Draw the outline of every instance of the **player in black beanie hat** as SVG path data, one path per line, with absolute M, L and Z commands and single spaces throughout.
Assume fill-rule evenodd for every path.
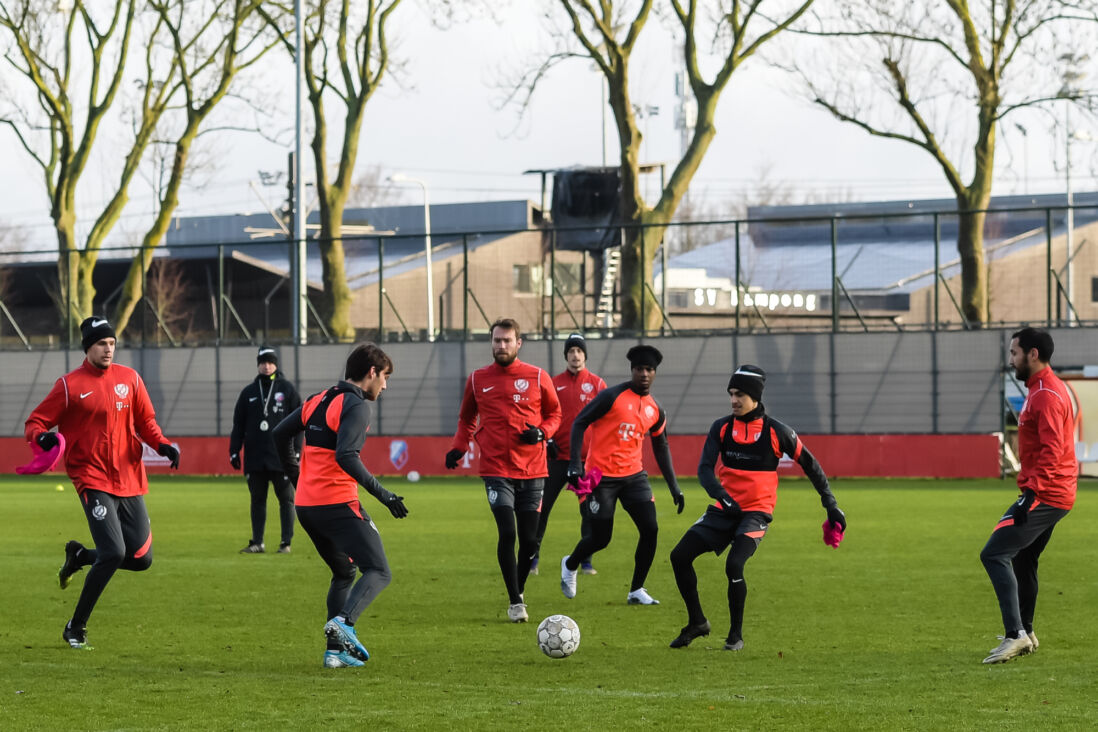
M 566 358 L 572 348 L 578 348 L 583 352 L 585 360 L 588 354 L 585 339 L 578 333 L 571 333 L 565 341 L 563 351 Z
M 743 364 L 731 376 L 728 385 L 728 390 L 730 394 L 735 388 L 750 396 L 756 402 L 761 401 L 762 392 L 765 386 L 766 374 L 760 367 L 748 364 Z
M 80 325 L 81 337 L 82 335 L 81 343 L 83 350 L 86 353 L 92 345 L 106 338 L 116 338 L 115 330 L 105 318 L 95 317 L 94 316 L 85 319 Z

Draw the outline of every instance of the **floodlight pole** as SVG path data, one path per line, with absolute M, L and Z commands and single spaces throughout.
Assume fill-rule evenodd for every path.
M 304 168 L 304 137 L 302 109 L 304 98 L 304 28 L 302 0 L 294 0 L 295 24 L 295 143 L 294 166 L 294 242 L 292 258 L 293 277 L 291 316 L 294 342 L 304 346 L 307 342 L 307 321 L 308 313 L 306 263 L 306 227 L 307 209 L 305 199 Z
M 390 176 L 390 181 L 399 182 L 413 183 L 421 187 L 423 194 L 426 278 L 427 304 L 427 339 L 431 342 L 435 341 L 434 299 L 430 210 L 429 191 L 426 182 L 420 179 L 399 173 Z

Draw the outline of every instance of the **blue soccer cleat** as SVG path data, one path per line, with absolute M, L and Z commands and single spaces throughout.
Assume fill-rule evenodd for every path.
M 325 668 L 363 667 L 365 663 L 344 650 L 326 650 L 324 656 L 323 664 Z
M 369 660 L 370 656 L 367 650 L 358 639 L 354 627 L 346 624 L 336 618 L 331 618 L 324 627 L 324 632 L 329 641 L 340 644 L 346 652 L 363 662 Z

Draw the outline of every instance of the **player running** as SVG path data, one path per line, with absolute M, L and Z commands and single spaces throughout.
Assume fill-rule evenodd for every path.
M 61 635 L 72 649 L 88 649 L 86 625 L 97 602 L 116 570 L 144 571 L 152 564 L 152 537 L 149 518 L 143 497 L 148 491 L 141 441 L 153 447 L 177 470 L 180 452 L 166 440 L 156 422 L 154 410 L 143 381 L 135 370 L 115 363 L 116 333 L 106 318 L 90 317 L 81 322 L 82 346 L 87 356 L 81 366 L 57 380 L 45 399 L 34 410 L 25 423 L 25 438 L 36 442 L 45 451 L 58 446 L 58 436 L 49 430 L 56 426 L 66 442 L 66 470 L 75 487 L 85 513 L 95 548 L 88 548 L 74 539 L 65 545 L 65 560 L 58 573 L 61 588 L 66 589 L 76 571 L 91 564 L 72 616 Z
M 508 620 L 517 623 L 529 621 L 523 592 L 529 569 L 537 550 L 537 532 L 542 495 L 547 474 L 545 441 L 557 430 L 561 417 L 561 409 L 551 380 L 546 371 L 517 359 L 522 340 L 519 325 L 513 319 L 500 319 L 490 327 L 493 363 L 475 371 L 467 378 L 452 447 L 444 456 L 447 469 L 456 469 L 474 436 L 480 450 L 479 470 L 497 527 L 497 558 L 509 599 Z M 517 558 L 515 551 L 516 533 L 518 541 Z
M 638 345 L 628 350 L 627 357 L 631 365 L 631 380 L 602 391 L 576 417 L 570 436 L 569 481 L 575 483 L 585 476 L 601 475 L 588 500 L 592 534 L 581 539 L 570 554 L 561 559 L 561 589 L 566 598 L 575 598 L 580 558 L 588 557 L 610 544 L 616 504 L 619 500 L 639 531 L 633 576 L 627 598 L 628 604 L 652 605 L 659 604 L 643 586 L 653 561 L 657 544 L 658 528 L 653 494 L 642 461 L 643 438 L 650 434 L 655 458 L 680 514 L 684 509 L 685 499 L 677 483 L 666 433 L 666 414 L 649 392 L 663 355 L 650 345 Z M 591 427 L 592 439 L 585 463 L 581 462 L 585 431 Z
M 728 387 L 733 413 L 714 422 L 705 440 L 698 468 L 698 478 L 702 486 L 716 501 L 683 536 L 670 555 L 677 585 L 688 610 L 688 623 L 670 644 L 672 648 L 686 647 L 695 639 L 710 634 L 710 625 L 702 610 L 693 563 L 695 558 L 708 551 L 719 555 L 731 544 L 725 567 L 727 577 L 730 626 L 724 649 L 737 652 L 743 648 L 742 624 L 747 588 L 743 572 L 746 561 L 753 555 L 772 521 L 778 484 L 777 466 L 783 454 L 787 454 L 802 468 L 819 494 L 832 531 L 846 531 L 846 519 L 830 490 L 827 478 L 820 466 L 792 429 L 767 415 L 761 400 L 766 373 L 755 365 L 742 365 L 732 374 Z
M 576 416 L 597 394 L 607 387 L 604 380 L 586 368 L 587 356 L 586 342 L 582 335 L 573 332 L 565 341 L 564 350 L 567 368 L 552 379 L 561 406 L 562 416 L 561 423 L 554 435 L 547 443 L 548 475 L 544 493 L 537 534 L 537 543 L 539 550 L 545 534 L 550 513 L 561 491 L 567 483 L 567 471 L 570 453 L 570 432 Z M 590 519 L 587 504 L 587 495 L 579 496 L 579 507 L 581 518 L 581 536 L 590 537 Z M 593 575 L 597 573 L 588 556 L 580 562 L 581 573 Z M 536 554 L 530 572 L 537 575 L 538 556 Z
M 353 349 L 346 362 L 345 379 L 323 392 L 314 395 L 277 425 L 272 434 L 286 470 L 297 483 L 296 506 L 298 520 L 333 573 L 327 597 L 327 622 L 323 629 L 328 642 L 323 663 L 328 668 L 363 666 L 370 655 L 357 636 L 355 622 L 391 580 L 391 574 L 378 529 L 357 498 L 360 484 L 399 520 L 409 515 L 402 498 L 385 489 L 367 469 L 359 456 L 369 428 L 370 412 L 368 402 L 377 400 L 394 368 L 388 355 L 374 344 L 360 344 Z M 291 441 L 300 432 L 306 433 L 299 467 L 293 456 Z M 363 575 L 355 582 L 356 568 Z

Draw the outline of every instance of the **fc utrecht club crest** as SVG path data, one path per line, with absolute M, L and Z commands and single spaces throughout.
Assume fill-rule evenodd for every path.
M 646 417 L 651 418 L 655 412 L 654 408 L 650 405 L 645 405 L 645 413 Z
M 498 492 L 494 489 L 489 489 L 487 492 L 487 496 L 488 500 L 491 505 L 495 505 L 497 501 L 498 497 Z
M 593 384 L 585 382 L 581 386 L 581 390 L 586 393 L 590 393 L 594 388 Z
M 529 382 L 525 379 L 516 379 L 514 382 L 514 386 L 517 392 L 522 393 L 526 392 L 529 387 Z
M 403 440 L 392 440 L 389 446 L 389 455 L 391 464 L 398 470 L 402 469 L 409 462 L 409 449 L 407 443 Z
M 116 395 L 120 398 L 125 398 L 128 394 L 128 386 L 125 384 L 116 384 L 114 388 Z
M 598 501 L 592 499 L 589 503 L 589 509 L 592 514 L 598 514 L 600 507 Z

